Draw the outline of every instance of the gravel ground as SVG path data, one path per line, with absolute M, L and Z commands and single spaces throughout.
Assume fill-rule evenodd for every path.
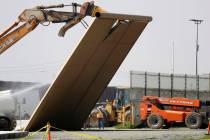
M 95 139 L 106 140 L 198 140 L 205 136 L 206 132 L 207 134 L 207 129 L 200 129 L 196 130 L 185 128 L 177 128 L 163 129 L 155 130 L 146 128 L 142 129 L 125 129 L 105 128 L 104 130 L 100 130 L 96 128 L 92 128 L 90 129 L 86 129 L 82 131 L 69 131 L 65 132 L 55 131 L 51 132 L 51 140 L 91 140 Z M 40 140 L 47 134 L 44 132 L 41 132 L 37 133 L 33 136 L 28 137 L 27 140 Z M 17 130 L 26 126 L 27 122 L 28 121 L 18 121 L 18 125 Z M 31 134 L 29 135 L 35 134 L 33 133 L 29 133 Z
M 51 132 L 51 139 L 54 140 L 89 140 L 93 139 L 106 140 L 198 140 L 202 138 L 207 133 L 207 129 L 195 130 L 193 130 L 185 128 L 179 128 L 163 129 L 157 130 L 147 129 L 143 129 L 123 130 L 117 130 L 113 128 L 105 128 L 105 130 L 92 129 L 81 131 L 75 131 L 61 132 L 57 131 Z M 35 135 L 31 137 L 27 139 L 34 140 L 41 140 L 46 133 L 42 132 L 40 132 Z

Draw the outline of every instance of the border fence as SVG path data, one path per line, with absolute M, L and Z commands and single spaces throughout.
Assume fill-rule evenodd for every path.
M 130 74 L 130 84 L 131 92 L 130 97 L 132 105 L 133 103 L 134 109 L 134 119 L 135 125 L 140 124 L 139 104 L 142 98 L 142 96 L 150 96 L 169 97 L 183 97 L 191 99 L 199 99 L 204 101 L 206 100 L 210 100 L 210 74 L 195 76 L 196 75 L 178 74 L 169 74 L 159 73 L 145 72 L 131 71 Z
M 197 78 L 195 75 L 190 75 L 184 74 L 186 75 L 176 74 L 169 74 L 159 73 L 143 72 L 131 71 L 130 74 L 130 86 L 132 90 L 138 89 L 142 89 L 141 94 L 146 95 L 162 96 L 171 97 L 184 97 L 192 99 L 198 99 L 205 100 L 209 98 L 210 93 L 210 74 L 203 75 L 199 75 Z

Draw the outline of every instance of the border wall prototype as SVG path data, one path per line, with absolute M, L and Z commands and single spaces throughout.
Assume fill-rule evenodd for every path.
M 25 129 L 27 131 L 35 131 L 46 125 L 48 122 L 55 127 L 67 130 L 76 130 L 81 129 L 90 112 L 114 75 L 144 29 L 148 23 L 153 18 L 145 16 L 121 15 L 119 14 L 105 13 L 96 18 L 80 42 L 73 54 L 72 54 L 60 73 L 45 95 L 35 111 Z

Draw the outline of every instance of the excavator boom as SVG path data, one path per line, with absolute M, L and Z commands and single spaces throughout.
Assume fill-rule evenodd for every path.
M 96 12 L 102 12 L 101 8 L 97 6 L 95 6 L 93 1 L 89 2 L 85 2 L 85 3 L 81 5 L 76 3 L 72 3 L 72 5 L 67 5 L 61 4 L 57 5 L 45 6 L 38 6 L 34 8 L 30 9 L 27 9 L 22 12 L 18 18 L 18 21 L 1 34 L 0 35 L 0 54 L 1 54 L 26 35 L 33 30 L 40 24 L 47 25 L 45 24 L 49 25 L 49 23 L 60 23 L 64 22 L 66 23 L 60 30 L 58 35 L 62 37 L 64 36 L 67 30 L 78 23 L 86 16 L 90 16 L 94 17 Z M 48 10 L 46 9 L 57 8 L 62 8 L 66 6 L 72 6 L 74 11 L 70 12 L 56 11 L 52 10 Z M 80 7 L 80 12 L 77 12 L 77 7 Z M 17 27 L 20 23 L 24 23 L 18 27 Z
M 37 20 L 32 20 L 31 22 L 27 23 L 25 23 L 21 26 L 5 36 L 4 37 L 0 39 L 0 54 L 1 54 L 8 49 L 14 44 L 22 38 L 31 31 L 38 25 L 36 21 Z

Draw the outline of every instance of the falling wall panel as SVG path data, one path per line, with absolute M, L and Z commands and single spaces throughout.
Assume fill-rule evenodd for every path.
M 44 126 L 48 121 L 52 125 L 62 129 L 71 130 L 76 130 L 81 128 L 84 122 L 100 96 L 112 78 L 130 50 L 146 26 L 149 20 L 139 20 L 139 19 L 135 21 L 132 16 L 132 21 L 126 20 L 129 15 L 125 18 L 126 21 L 121 22 L 117 22 L 116 17 L 114 18 L 110 17 L 103 16 L 102 18 L 96 18 L 87 32 L 80 42 L 76 49 L 65 65 L 61 72 L 55 81 L 49 89 L 32 116 L 25 130 L 31 131 L 35 131 Z

